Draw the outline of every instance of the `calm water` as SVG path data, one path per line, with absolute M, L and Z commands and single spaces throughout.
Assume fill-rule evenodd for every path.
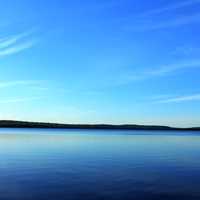
M 86 200 L 106 199 L 111 200 L 119 199 L 126 200 L 139 200 L 141 199 L 156 200 L 175 199 L 186 200 L 200 199 L 200 133 L 182 132 L 154 132 L 132 131 L 101 131 L 59 130 L 19 130 L 1 129 L 0 132 L 0 200 L 77 200 L 81 199 Z

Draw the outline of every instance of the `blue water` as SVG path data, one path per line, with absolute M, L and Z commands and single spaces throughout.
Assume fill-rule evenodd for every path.
M 145 199 L 152 200 L 179 199 L 196 200 L 200 200 L 200 133 L 185 132 L 149 131 L 151 132 L 139 131 L 114 131 L 74 130 L 56 130 L 0 129 L 0 200 L 80 200 L 108 200 L 141 200 Z

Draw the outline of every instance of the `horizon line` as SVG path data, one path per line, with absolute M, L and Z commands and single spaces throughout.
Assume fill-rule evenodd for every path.
M 0 119 L 0 128 L 2 128 L 2 122 L 13 123 L 23 123 L 26 125 L 31 125 L 32 123 L 33 127 L 35 125 L 47 125 L 58 126 L 58 128 L 66 128 L 63 126 L 72 126 L 71 128 L 77 128 L 74 126 L 83 126 L 82 128 L 85 126 L 94 126 L 94 128 L 98 126 L 108 126 L 108 128 L 111 127 L 120 127 L 118 128 L 127 126 L 128 129 L 128 126 L 137 126 L 134 128 L 143 128 L 141 127 L 148 128 L 154 127 L 161 128 L 165 128 L 169 130 L 175 129 L 180 130 L 191 130 L 199 129 L 200 131 L 200 126 L 182 127 L 178 127 L 166 125 L 147 124 L 143 124 L 125 123 L 120 124 L 104 123 L 71 123 L 53 122 L 33 121 L 19 120 L 7 120 L 9 119 L 4 120 Z M 135 127 L 130 127 L 130 129 L 133 128 Z M 51 127 L 49 128 L 53 128 L 55 127 Z M 7 123 L 6 126 L 8 125 Z M 9 127 L 12 128 L 14 127 Z M 69 128 L 71 127 L 67 127 Z

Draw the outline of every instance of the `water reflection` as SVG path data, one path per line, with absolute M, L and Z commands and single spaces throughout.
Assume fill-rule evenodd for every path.
M 0 199 L 40 199 L 112 199 L 200 199 L 199 184 L 200 186 L 200 138 L 197 134 L 176 132 L 172 133 L 155 132 L 129 132 L 123 131 L 111 132 L 107 131 L 53 130 L 18 130 L 2 129 L 0 132 Z

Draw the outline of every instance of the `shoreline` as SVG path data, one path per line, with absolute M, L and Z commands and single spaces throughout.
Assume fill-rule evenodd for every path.
M 148 125 L 125 124 L 120 125 L 106 124 L 65 124 L 57 123 L 37 122 L 20 121 L 8 120 L 0 120 L 0 128 L 27 128 L 46 129 L 72 129 L 91 130 L 131 130 L 152 131 L 200 131 L 200 127 L 196 127 L 182 128 L 166 126 Z

